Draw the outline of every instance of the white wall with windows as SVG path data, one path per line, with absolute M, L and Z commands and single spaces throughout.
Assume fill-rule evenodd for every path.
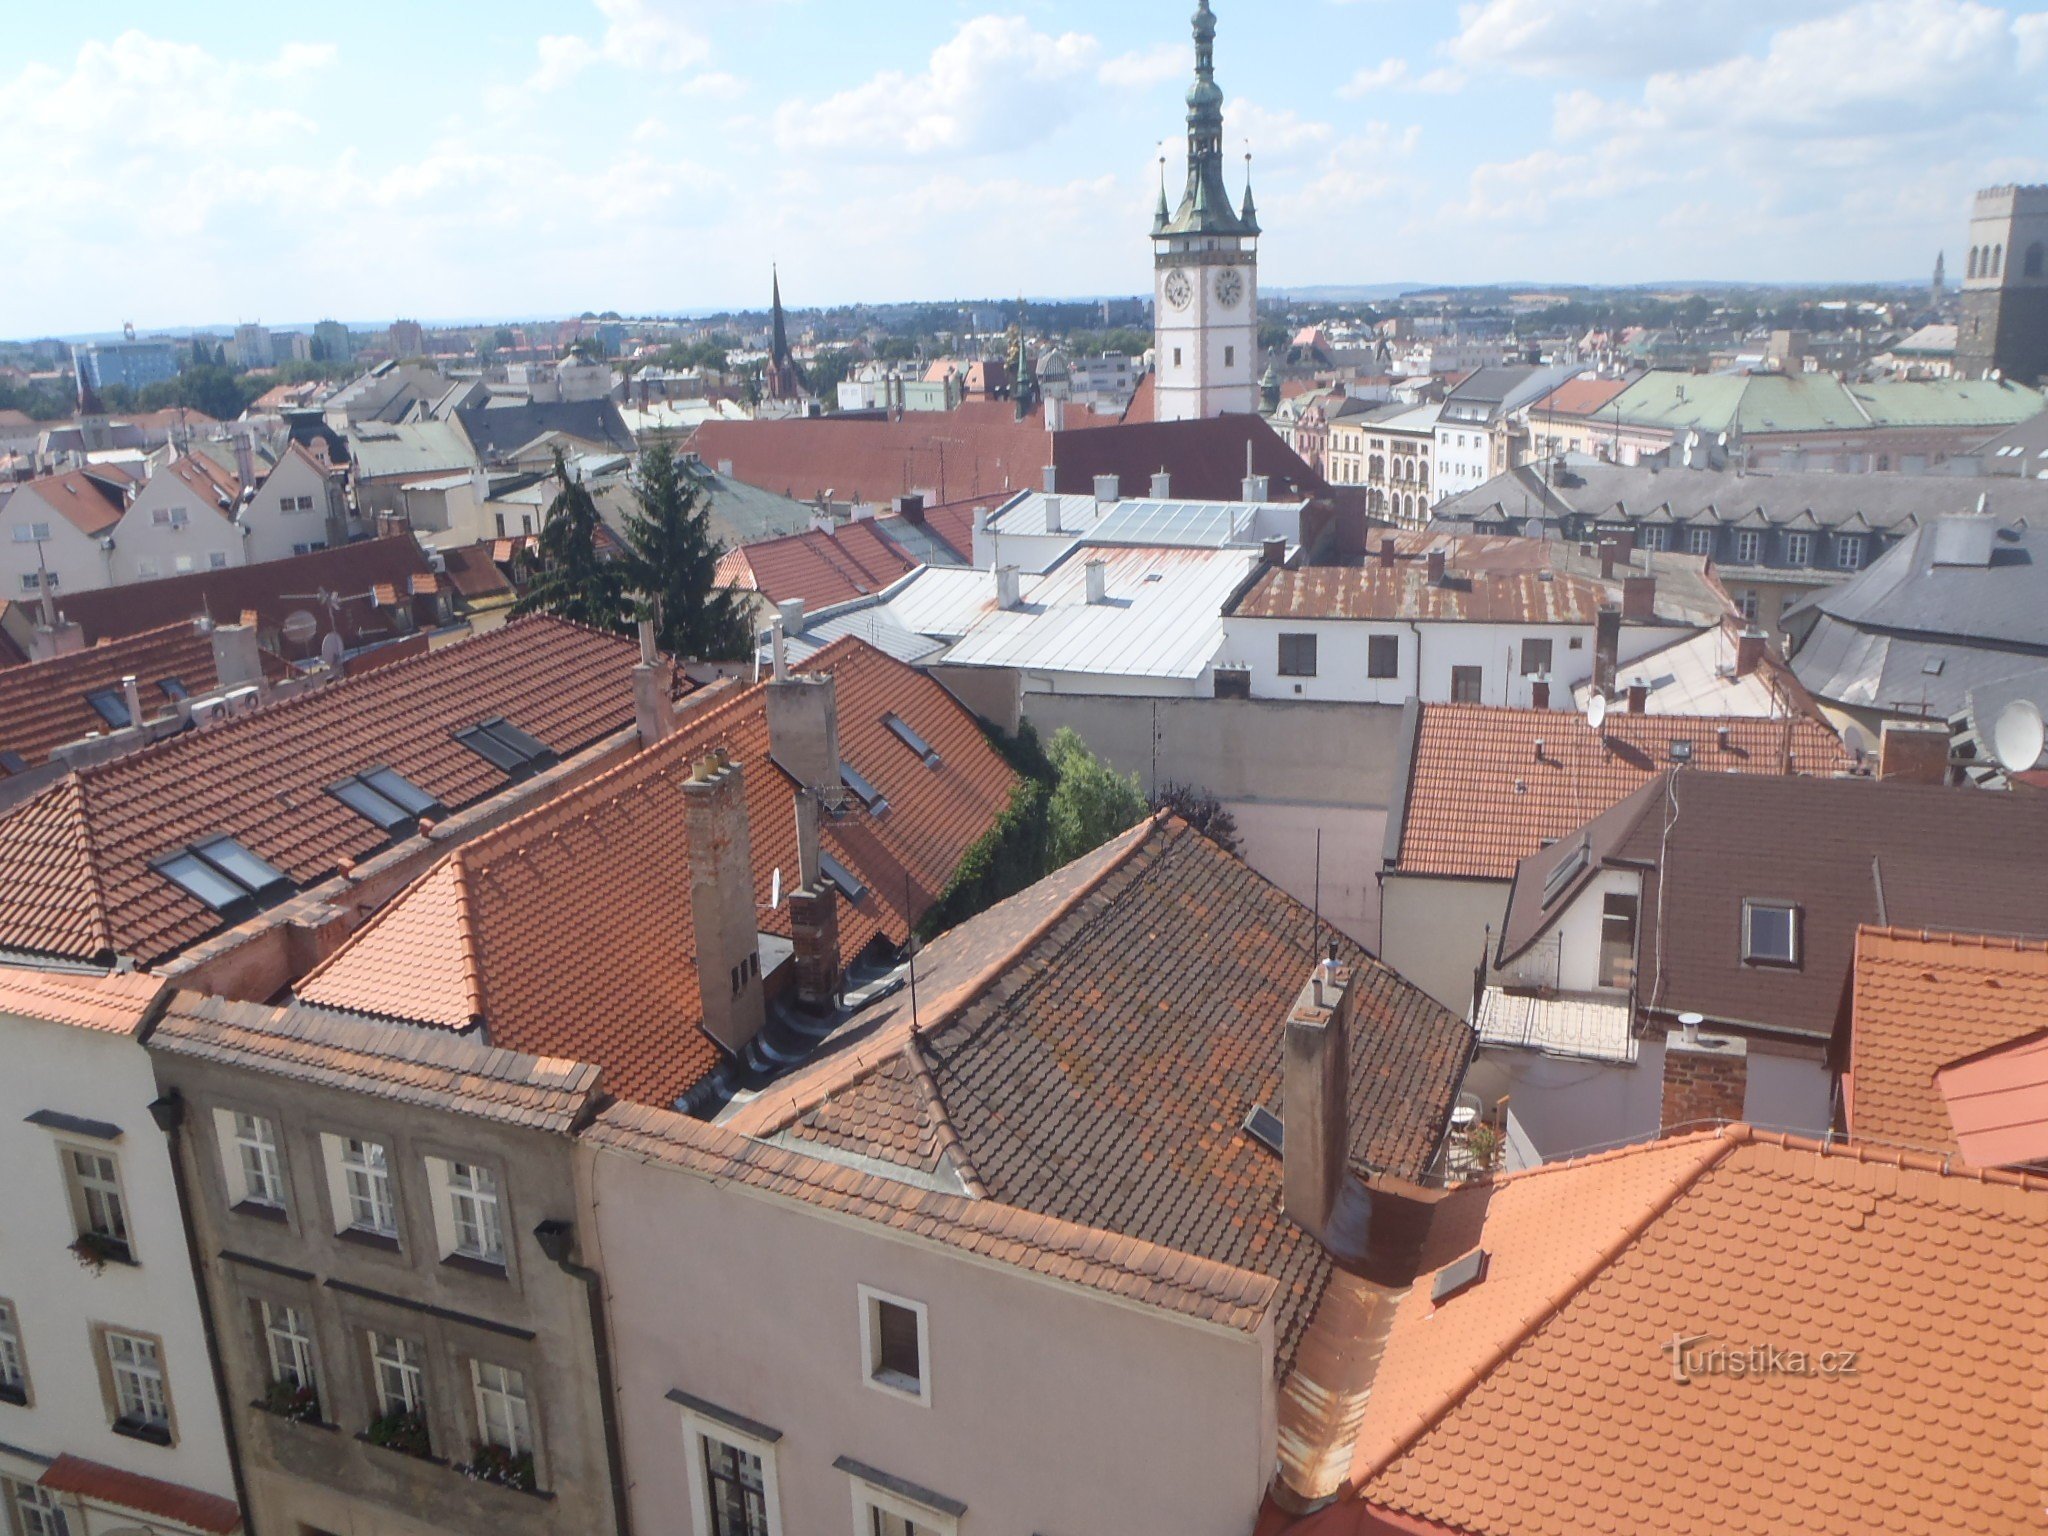
M 1251 670 L 1251 697 L 1398 704 L 1415 695 L 1427 702 L 1462 701 L 1530 706 L 1537 675 L 1548 674 L 1552 709 L 1572 708 L 1571 687 L 1593 673 L 1593 625 L 1506 625 L 1436 622 L 1271 619 L 1226 615 L 1219 664 L 1241 663 Z
M 231 520 L 232 508 L 224 508 L 168 470 L 161 469 L 141 487 L 112 531 L 114 547 L 108 558 L 112 582 L 117 585 L 227 568 L 247 563 L 240 528 Z
M 33 601 L 43 592 L 46 579 L 55 593 L 94 590 L 109 585 L 108 557 L 98 538 L 85 534 L 46 498 L 40 485 L 32 483 L 16 489 L 0 507 L 0 593 L 11 600 Z
M 234 1490 L 166 1142 L 148 1109 L 158 1092 L 146 1050 L 129 1035 L 0 1013 L 0 1169 L 0 1410 L 0 1494 L 12 1504 L 0 1527 L 27 1536 L 56 1536 L 33 1488 L 47 1458 L 67 1454 L 230 1499 Z M 75 1513 L 67 1536 L 86 1536 Z M 46 1513 L 60 1515 L 68 1501 L 59 1497 Z
M 329 490 L 327 473 L 301 451 L 286 451 L 240 510 L 238 520 L 244 532 L 245 557 L 251 563 L 286 558 L 329 543 Z

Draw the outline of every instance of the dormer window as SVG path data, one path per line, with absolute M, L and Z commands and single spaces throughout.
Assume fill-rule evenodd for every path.
M 1750 899 L 1743 904 L 1743 961 L 1750 964 L 1796 967 L 1801 963 L 1801 910 L 1792 903 Z

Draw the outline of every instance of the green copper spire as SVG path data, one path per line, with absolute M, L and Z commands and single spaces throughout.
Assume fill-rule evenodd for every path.
M 1207 0 L 1199 0 L 1191 22 L 1195 49 L 1195 79 L 1187 94 L 1188 180 L 1179 209 L 1162 227 L 1155 223 L 1155 234 L 1198 234 L 1255 235 L 1257 226 L 1247 226 L 1233 210 L 1222 173 L 1223 92 L 1214 79 L 1214 43 L 1217 22 Z

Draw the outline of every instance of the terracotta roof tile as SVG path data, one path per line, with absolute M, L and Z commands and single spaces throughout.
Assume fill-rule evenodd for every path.
M 387 834 L 326 793 L 327 785 L 374 765 L 390 766 L 453 811 L 499 793 L 508 782 L 499 770 L 453 739 L 455 729 L 500 714 L 567 756 L 632 723 L 630 671 L 638 655 L 631 642 L 553 620 L 530 620 L 274 704 L 205 731 L 175 737 L 111 762 L 70 773 L 0 819 L 0 947 L 88 960 L 120 954 L 150 965 L 223 927 L 221 917 L 150 868 L 150 862 L 206 836 L 230 835 L 303 887 L 388 844 Z
M 1593 819 L 1670 765 L 1673 743 L 1691 743 L 1690 769 L 1742 773 L 1836 773 L 1853 766 L 1853 759 L 1826 725 L 1812 719 L 1715 718 L 1611 712 L 1601 733 L 1570 712 L 1462 704 L 1421 705 L 1397 858 L 1400 873 L 1509 879 L 1518 861 Z
M 149 1006 L 164 986 L 156 978 L 134 973 L 83 974 L 0 965 L 0 1013 L 38 1019 L 103 1033 L 132 1034 L 139 1028 Z
M 776 602 L 799 598 L 810 611 L 879 592 L 918 568 L 918 562 L 875 527 L 872 519 L 861 519 L 842 524 L 830 532 L 817 529 L 743 545 L 727 551 L 718 563 L 716 579 L 723 586 L 755 591 Z
M 778 869 L 787 889 L 796 881 L 794 781 L 770 759 L 764 688 L 756 684 L 686 716 L 673 736 L 539 809 L 455 850 L 300 983 L 299 993 L 312 1002 L 456 1029 L 480 1017 L 500 1044 L 600 1062 L 612 1093 L 641 1102 L 669 1105 L 719 1064 L 720 1050 L 703 1031 L 691 927 L 690 849 L 677 786 L 710 748 L 721 747 L 742 767 L 757 906 L 763 930 L 789 934 L 789 908 L 768 906 Z M 891 807 L 879 820 L 856 807 L 822 825 L 822 844 L 868 885 L 859 901 L 839 900 L 841 956 L 848 963 L 878 935 L 897 945 L 948 884 L 961 859 L 1006 809 L 1016 778 L 967 711 L 937 683 L 855 639 L 819 651 L 805 669 L 834 676 L 842 756 L 880 789 Z M 890 712 L 904 717 L 941 756 L 931 769 L 884 724 Z
M 96 468 L 89 470 L 75 470 L 30 481 L 14 489 L 14 497 L 30 492 L 88 536 L 101 535 L 118 524 L 125 509 L 127 488 L 132 478 L 116 469 Z
M 2048 1184 L 2000 1175 L 1943 1175 L 1938 1165 L 1754 1133 L 1740 1126 L 1519 1174 L 1450 1198 L 1484 1205 L 1461 1223 L 1490 1256 L 1484 1279 L 1438 1305 L 1428 1272 L 1399 1299 L 1355 1450 L 1349 1499 L 1290 1528 L 1307 1536 L 1432 1527 L 1519 1536 L 1658 1530 L 1675 1536 L 1956 1532 L 1961 1536 L 2000 1536 L 2037 1525 L 2046 1366 L 2022 1341 L 2048 1323 L 2034 1278 L 2048 1254 Z M 1696 1349 L 1803 1355 L 1809 1368 L 1679 1376 L 1670 1353 L 1674 1337 Z M 1853 1374 L 1823 1373 L 1823 1351 L 1855 1350 Z
M 226 1536 L 242 1527 L 241 1511 L 234 1501 L 174 1483 L 128 1472 L 67 1453 L 56 1458 L 37 1480 L 42 1487 L 96 1503 L 153 1516 L 195 1530 Z
M 179 623 L 17 668 L 0 670 L 0 750 L 17 752 L 30 765 L 43 763 L 54 748 L 114 728 L 87 700 L 88 693 L 111 689 L 118 697 L 123 675 L 135 675 L 145 718 L 155 718 L 173 709 L 176 700 L 160 686 L 168 679 L 177 682 L 192 696 L 217 691 L 217 680 L 211 638 L 188 623 Z

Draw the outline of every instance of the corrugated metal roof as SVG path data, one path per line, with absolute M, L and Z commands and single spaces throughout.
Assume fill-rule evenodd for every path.
M 1426 568 L 1404 563 L 1387 568 L 1376 563 L 1363 567 L 1278 568 L 1267 573 L 1234 605 L 1233 616 L 1242 618 L 1517 623 L 1593 624 L 1604 593 L 1599 584 L 1572 577 L 1527 571 L 1498 574 L 1449 572 L 1440 584 L 1430 582 Z
M 981 572 L 988 609 L 946 657 L 948 664 L 1196 680 L 1210 665 L 1222 640 L 1221 605 L 1257 563 L 1250 551 L 1148 546 L 1116 546 L 1071 551 L 1042 576 L 1023 580 L 1021 605 L 1011 610 L 995 609 L 993 577 Z M 1106 563 L 1107 601 L 1091 605 L 1086 599 L 1086 566 L 1096 558 Z
M 1291 546 L 1299 542 L 1300 515 L 1307 502 L 1230 502 L 1134 499 L 1111 506 L 1088 535 L 1090 542 L 1211 547 L 1254 544 L 1269 536 L 1286 538 Z

